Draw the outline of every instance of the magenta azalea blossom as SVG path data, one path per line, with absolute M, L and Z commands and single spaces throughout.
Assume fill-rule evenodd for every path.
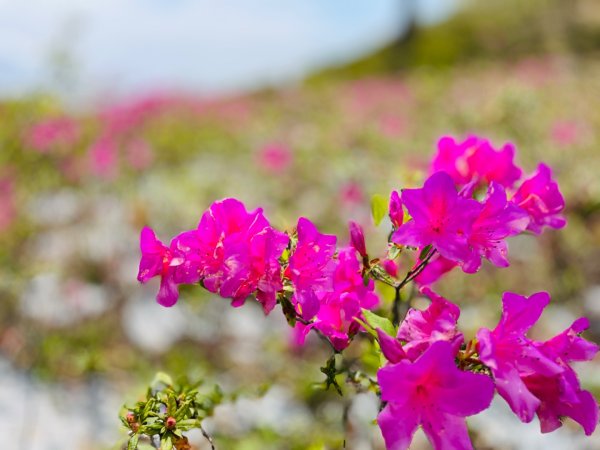
M 393 260 L 389 259 L 384 259 L 381 263 L 381 264 L 384 269 L 389 275 L 393 277 L 397 277 L 398 275 L 399 268 L 397 263 Z
M 303 318 L 308 320 L 315 316 L 319 310 L 319 300 L 315 291 L 327 292 L 332 290 L 332 277 L 336 264 L 333 258 L 335 251 L 337 236 L 321 234 L 314 225 L 308 219 L 301 217 L 298 222 L 297 227 L 298 241 L 295 249 L 290 257 L 286 275 L 291 281 L 296 291 L 292 299 L 299 307 Z
M 566 219 L 560 213 L 564 210 L 565 204 L 563 197 L 559 190 L 558 185 L 552 178 L 552 173 L 550 168 L 544 164 L 539 164 L 536 172 L 522 183 L 512 198 L 511 201 L 527 212 L 531 219 L 527 229 L 537 234 L 541 233 L 544 226 L 548 226 L 552 228 L 559 229 L 566 225 Z
M 104 135 L 99 138 L 92 144 L 88 150 L 88 155 L 91 172 L 97 176 L 108 180 L 113 179 L 117 176 L 119 169 L 119 149 L 115 137 L 110 135 Z
M 499 323 L 493 331 L 482 327 L 477 334 L 478 348 L 480 360 L 490 368 L 495 379 L 497 389 L 500 395 L 506 400 L 513 411 L 523 422 L 530 422 L 542 402 L 527 387 L 523 378 L 529 375 L 536 375 L 548 377 L 553 377 L 564 372 L 564 368 L 552 358 L 545 355 L 535 342 L 526 337 L 526 333 L 537 321 L 550 300 L 549 294 L 545 292 L 536 293 L 527 298 L 507 291 L 503 296 L 503 312 Z
M 34 125 L 28 130 L 26 138 L 26 143 L 40 153 L 46 153 L 58 147 L 69 147 L 75 144 L 79 138 L 80 132 L 78 124 L 73 119 L 66 117 L 59 117 L 47 119 Z
M 1 234 L 10 227 L 17 217 L 18 212 L 17 207 L 15 183 L 16 179 L 12 173 L 4 174 L 0 173 L 0 234 Z
M 381 390 L 381 399 L 387 403 L 377 419 L 388 450 L 404 450 L 409 448 L 415 431 L 420 424 L 435 450 L 460 450 L 473 449 L 464 417 L 476 414 L 489 407 L 494 393 L 493 381 L 487 376 L 459 370 L 455 364 L 455 350 L 448 342 L 439 341 L 434 343 L 414 362 L 403 360 L 396 364 L 387 365 L 379 370 L 377 376 Z
M 361 273 L 361 265 L 356 255 L 355 249 L 351 247 L 339 250 L 337 264 L 333 276 L 333 291 L 324 294 L 316 293 L 320 298 L 320 307 L 315 317 L 314 326 L 329 338 L 336 350 L 343 350 L 349 343 L 349 336 L 356 333 L 359 328 L 358 322 L 354 321 L 354 317 L 361 317 L 361 309 L 372 309 L 379 305 L 379 298 L 374 292 L 374 283 L 371 279 L 366 286 Z
M 248 212 L 243 204 L 235 199 L 229 198 L 212 204 L 202 217 L 197 229 L 183 233 L 175 239 L 175 245 L 186 258 L 177 272 L 178 282 L 192 283 L 202 281 L 205 288 L 211 292 L 219 293 L 222 297 L 231 298 L 233 306 L 240 306 L 256 290 L 257 299 L 261 302 L 266 314 L 272 310 L 276 302 L 276 293 L 282 286 L 280 265 L 278 260 L 288 243 L 288 236 L 272 228 L 260 208 L 252 212 Z
M 392 363 L 397 363 L 404 359 L 408 358 L 405 352 L 401 343 L 398 339 L 391 336 L 386 333 L 381 329 L 377 327 L 376 331 L 378 340 L 382 353 L 387 360 Z
M 389 207 L 389 216 L 391 221 L 394 228 L 398 228 L 402 225 L 404 218 L 404 212 L 402 206 L 402 201 L 397 191 L 392 191 L 390 196 Z
M 161 276 L 160 288 L 156 298 L 159 304 L 168 307 L 173 306 L 177 301 L 179 295 L 175 276 L 177 267 L 183 263 L 184 259 L 172 244 L 171 248 L 165 246 L 161 241 L 157 239 L 153 230 L 148 227 L 144 227 L 141 232 L 140 241 L 140 245 L 142 256 L 139 266 L 138 277 L 138 281 L 145 283 L 155 276 Z
M 241 302 L 256 290 L 256 298 L 263 306 L 265 313 L 269 313 L 274 307 L 277 301 L 277 292 L 281 290 L 283 285 L 282 281 L 281 266 L 279 262 L 279 258 L 288 244 L 289 240 L 287 235 L 267 226 L 262 232 L 255 235 L 250 241 L 250 262 L 251 264 L 248 277 L 236 291 L 234 298 Z
M 515 148 L 511 143 L 507 143 L 499 150 L 494 149 L 489 141 L 475 136 L 469 137 L 462 142 L 457 142 L 453 137 L 445 136 L 438 141 L 438 152 L 432 163 L 432 173 L 440 171 L 448 173 L 456 184 L 463 185 L 472 181 L 488 183 L 495 181 L 506 187 L 511 187 L 521 176 L 522 171 L 513 163 Z
M 536 345 L 541 352 L 564 368 L 564 373 L 549 377 L 537 374 L 526 375 L 523 379 L 527 387 L 541 402 L 537 412 L 543 433 L 550 432 L 562 426 L 562 418 L 566 416 L 570 417 L 581 425 L 587 435 L 591 435 L 597 426 L 599 418 L 599 412 L 598 405 L 591 393 L 581 389 L 576 373 L 568 364 L 573 361 L 591 361 L 599 350 L 597 345 L 582 338 L 580 334 L 590 326 L 587 318 L 580 318 L 562 333 L 547 341 Z
M 366 257 L 367 255 L 364 233 L 362 227 L 357 223 L 353 221 L 349 221 L 350 241 L 351 244 L 362 257 Z
M 279 143 L 271 143 L 264 146 L 258 153 L 258 163 L 265 169 L 270 172 L 277 174 L 286 171 L 291 165 L 293 161 L 293 154 L 291 149 L 287 145 Z
M 431 299 L 431 303 L 427 309 L 423 311 L 411 308 L 399 328 L 397 336 L 400 341 L 405 341 L 404 350 L 410 360 L 414 360 L 430 347 L 433 342 L 442 340 L 450 342 L 457 352 L 463 341 L 463 335 L 457 329 L 457 322 L 461 310 L 454 304 L 426 287 L 420 291 Z
M 415 279 L 416 283 L 421 286 L 429 286 L 439 280 L 442 276 L 451 271 L 458 266 L 457 262 L 448 259 L 439 254 L 436 254 L 427 265 Z
M 459 195 L 452 180 L 449 175 L 443 172 L 438 172 L 428 178 L 422 189 L 406 189 L 402 191 L 402 200 L 412 218 L 397 229 L 392 236 L 392 241 L 399 244 L 421 248 L 431 244 L 438 250 L 441 255 L 451 260 L 461 262 L 469 260 L 471 256 L 471 252 L 468 241 L 470 231 L 474 222 L 481 212 L 482 206 L 477 201 L 465 198 Z
M 508 247 L 504 239 L 518 234 L 524 231 L 529 223 L 529 217 L 526 212 L 512 203 L 508 202 L 504 188 L 493 181 L 490 186 L 480 214 L 473 224 L 468 240 L 472 250 L 471 258 L 463 264 L 463 270 L 468 273 L 475 273 L 481 267 L 481 258 L 485 257 L 498 267 L 509 267 L 507 256 Z

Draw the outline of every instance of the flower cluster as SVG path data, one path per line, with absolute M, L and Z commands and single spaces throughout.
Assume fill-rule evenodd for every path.
M 561 213 L 564 208 L 564 200 L 549 168 L 541 163 L 536 172 L 526 179 L 515 189 L 513 187 L 523 171 L 514 164 L 514 145 L 507 144 L 499 150 L 494 149 L 488 141 L 477 137 L 471 137 L 462 142 L 456 142 L 452 137 L 443 137 L 438 144 L 438 153 L 432 163 L 432 174 L 420 189 L 404 189 L 399 199 L 390 203 L 390 216 L 396 229 L 391 239 L 395 244 L 421 248 L 431 245 L 437 252 L 437 265 L 430 268 L 431 274 L 423 274 L 421 282 L 427 285 L 437 280 L 438 276 L 459 265 L 465 273 L 473 273 L 478 271 L 484 258 L 499 268 L 509 266 L 506 238 L 528 231 L 538 234 L 542 232 L 543 227 L 562 228 L 567 224 Z M 403 224 L 397 224 L 398 204 L 403 204 L 412 219 Z
M 250 212 L 239 200 L 230 198 L 213 203 L 202 216 L 196 229 L 180 233 L 166 247 L 149 227 L 142 230 L 139 282 L 160 276 L 158 303 L 169 307 L 177 302 L 179 284 L 198 284 L 239 306 L 253 296 L 268 315 L 279 303 L 301 344 L 311 330 L 328 340 L 336 354 L 343 351 L 358 336 L 374 335 L 373 346 L 388 361 L 377 372 L 376 390 L 384 404 L 377 420 L 388 449 L 408 449 L 416 429 L 421 426 L 435 449 L 472 449 L 465 418 L 488 408 L 496 391 L 504 398 L 521 421 L 530 422 L 537 413 L 544 433 L 559 428 L 565 416 L 577 421 L 589 436 L 599 421 L 598 405 L 592 395 L 581 387 L 571 362 L 592 360 L 599 347 L 580 336 L 590 326 L 586 318 L 578 319 L 565 331 L 546 341 L 535 341 L 526 335 L 551 299 L 545 291 L 525 297 L 508 292 L 503 295 L 503 314 L 495 330 L 483 328 L 469 341 L 457 327 L 461 308 L 430 289 L 429 285 L 456 266 L 466 273 L 478 272 L 484 258 L 499 268 L 509 266 L 507 238 L 529 231 L 538 235 L 544 227 L 561 228 L 567 223 L 561 214 L 565 202 L 548 167 L 541 163 L 533 175 L 521 180 L 522 171 L 514 162 L 515 147 L 510 143 L 497 150 L 486 140 L 472 136 L 461 142 L 446 136 L 438 142 L 438 152 L 431 165 L 432 171 L 422 187 L 392 192 L 387 209 L 392 226 L 387 253 L 381 258 L 370 258 L 361 226 L 351 221 L 348 246 L 339 246 L 336 236 L 321 233 L 309 219 L 301 217 L 293 230 L 284 233 L 272 227 L 260 208 Z M 419 292 L 431 300 L 424 311 L 409 307 L 404 317 L 400 317 L 401 290 L 412 280 L 421 286 Z M 373 312 L 381 303 L 375 289 L 376 282 L 389 285 L 396 292 L 391 313 L 392 321 Z M 401 265 L 394 260 L 405 250 L 416 250 L 415 262 L 404 278 L 397 278 Z M 327 384 L 337 386 L 335 360 L 331 358 L 326 368 Z M 385 206 L 376 214 L 385 215 Z
M 150 228 L 143 228 L 141 235 L 141 258 L 138 275 L 139 282 L 146 282 L 155 276 L 161 278 L 157 301 L 164 306 L 173 306 L 178 300 L 178 285 L 200 283 L 209 291 L 231 300 L 233 306 L 240 306 L 253 295 L 262 305 L 266 315 L 273 310 L 279 297 L 292 303 L 304 336 L 312 327 L 329 338 L 335 348 L 341 350 L 349 344 L 349 337 L 358 332 L 359 324 L 352 319 L 361 317 L 361 308 L 373 309 L 380 302 L 374 291 L 373 279 L 365 285 L 362 275 L 363 268 L 354 247 L 336 248 L 337 237 L 320 233 L 310 220 L 300 217 L 293 238 L 271 226 L 260 208 L 250 213 L 240 201 L 231 198 L 213 203 L 202 216 L 197 229 L 183 232 L 173 238 L 169 246 L 164 245 Z M 362 229 L 354 224 L 353 235 L 362 236 Z M 282 257 L 286 249 L 289 257 Z
M 231 299 L 234 306 L 241 306 L 250 295 L 254 294 L 267 313 L 276 305 L 276 293 L 282 288 L 281 269 L 278 261 L 288 243 L 288 236 L 272 228 L 260 208 L 250 213 L 240 201 L 233 199 L 226 199 L 214 203 L 202 216 L 196 229 L 184 232 L 172 239 L 169 248 L 157 240 L 152 230 L 144 228 L 141 235 L 141 246 L 142 256 L 138 276 L 138 281 L 145 282 L 155 276 L 161 276 L 161 285 L 157 298 L 158 302 L 164 306 L 173 306 L 178 298 L 177 285 L 201 282 L 207 290 Z
M 489 406 L 495 389 L 509 404 L 517 416 L 524 422 L 530 422 L 535 414 L 539 416 L 542 433 L 550 432 L 561 426 L 563 417 L 570 417 L 581 425 L 588 436 L 593 432 L 599 420 L 598 405 L 590 393 L 582 389 L 573 368 L 569 364 L 573 361 L 590 361 L 598 351 L 597 345 L 583 339 L 580 335 L 589 326 L 586 318 L 579 318 L 565 331 L 544 342 L 533 341 L 524 335 L 539 318 L 543 309 L 550 302 L 550 296 L 543 291 L 527 298 L 507 291 L 503 297 L 503 313 L 499 325 L 492 331 L 482 327 L 477 334 L 477 339 L 465 345 L 463 335 L 456 327 L 460 312 L 459 307 L 425 287 L 420 290 L 432 300 L 425 311 L 410 309 L 394 338 L 378 328 L 377 333 L 382 352 L 389 363 L 377 372 L 382 398 L 387 404 L 377 419 L 388 448 L 396 450 L 408 448 L 415 430 L 420 424 L 436 449 L 457 448 L 472 448 L 463 418 L 481 412 Z
M 588 436 L 593 432 L 599 419 L 597 403 L 589 392 L 581 389 L 577 376 L 569 364 L 574 361 L 587 361 L 592 359 L 598 351 L 598 346 L 581 338 L 580 334 L 589 327 L 587 318 L 580 318 L 562 333 L 544 342 L 539 342 L 528 338 L 526 334 L 539 318 L 543 310 L 550 301 L 550 297 L 545 291 L 526 297 L 506 292 L 503 297 L 503 312 L 500 321 L 494 330 L 482 328 L 477 335 L 477 345 L 481 361 L 490 368 L 496 382 L 498 392 L 508 403 L 515 414 L 524 422 L 530 422 L 536 413 L 539 418 L 542 432 L 550 432 L 561 426 L 561 417 L 570 417 L 581 425 Z

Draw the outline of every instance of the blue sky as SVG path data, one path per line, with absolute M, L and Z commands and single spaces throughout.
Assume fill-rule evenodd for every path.
M 179 89 L 210 93 L 238 91 L 260 86 L 297 80 L 316 68 L 352 59 L 381 45 L 393 37 L 402 23 L 402 0 L 10 0 L 0 0 L 0 94 L 18 93 L 42 87 L 53 87 L 52 55 L 66 51 L 74 67 L 70 72 L 75 83 L 69 86 L 69 94 L 90 96 L 110 92 L 117 95 L 150 91 Z M 416 0 L 420 19 L 424 22 L 440 21 L 455 9 L 460 0 Z

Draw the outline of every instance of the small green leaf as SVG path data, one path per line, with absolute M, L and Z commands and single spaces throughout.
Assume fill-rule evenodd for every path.
M 336 366 L 336 359 L 334 353 L 328 360 L 325 367 L 320 368 L 321 372 L 326 375 L 325 385 L 325 389 L 328 390 L 332 386 L 334 387 L 340 396 L 343 396 L 342 390 L 335 377 L 338 373 Z
M 186 430 L 192 428 L 197 428 L 200 426 L 200 422 L 196 419 L 187 419 L 179 421 L 177 425 L 179 429 L 181 429 Z
M 286 296 L 280 296 L 280 303 L 282 307 L 282 310 L 287 321 L 290 326 L 294 327 L 296 323 L 296 311 L 293 304 L 291 302 Z
M 394 326 L 390 320 L 384 317 L 378 315 L 366 309 L 362 309 L 363 315 L 367 323 L 374 329 L 381 328 L 383 331 L 391 336 L 396 336 L 396 331 Z
M 399 246 L 395 244 L 391 244 L 388 251 L 388 259 L 393 260 L 394 260 L 401 254 L 403 247 Z
M 189 411 L 189 402 L 184 402 L 176 412 L 174 415 L 174 417 L 177 421 L 178 422 L 184 418 Z
M 135 434 L 131 436 L 128 442 L 127 449 L 128 450 L 137 450 L 138 446 L 139 434 Z
M 430 244 L 423 248 L 419 256 L 419 260 L 422 261 L 426 258 L 430 251 L 432 247 L 432 245 Z
M 175 394 L 169 393 L 167 401 L 167 412 L 169 416 L 173 416 L 176 414 L 177 408 L 177 402 Z
M 393 286 L 396 282 L 396 280 L 388 274 L 388 272 L 381 266 L 378 264 L 371 267 L 370 274 L 377 280 L 385 282 L 385 283 Z
M 164 384 L 166 386 L 171 386 L 173 385 L 173 381 L 171 377 L 167 374 L 163 372 L 158 372 L 155 376 L 153 381 L 152 384 L 153 385 L 160 383 Z
M 172 442 L 171 437 L 167 437 L 166 439 L 162 440 L 161 441 L 161 450 L 172 450 L 173 446 Z
M 379 194 L 374 194 L 371 199 L 371 210 L 373 219 L 376 226 L 378 226 L 386 215 L 388 211 L 388 199 Z
M 357 317 L 353 317 L 353 320 L 358 323 L 369 333 L 374 337 L 377 337 L 377 335 L 374 329 L 368 324 Z

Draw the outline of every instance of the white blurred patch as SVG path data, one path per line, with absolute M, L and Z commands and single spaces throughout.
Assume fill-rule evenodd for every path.
M 33 277 L 28 284 L 21 299 L 21 311 L 27 316 L 54 326 L 66 326 L 72 324 L 81 319 L 96 316 L 107 310 L 110 306 L 109 294 L 103 287 L 73 279 L 61 280 L 55 273 L 45 273 Z
M 129 299 L 125 304 L 122 317 L 122 324 L 126 335 L 133 344 L 149 352 L 160 353 L 167 351 L 172 345 L 184 335 L 186 328 L 186 318 L 183 309 L 176 305 L 170 308 L 166 308 L 158 304 L 155 299 L 156 290 L 159 287 L 152 283 L 145 287 L 140 287 L 136 296 Z

